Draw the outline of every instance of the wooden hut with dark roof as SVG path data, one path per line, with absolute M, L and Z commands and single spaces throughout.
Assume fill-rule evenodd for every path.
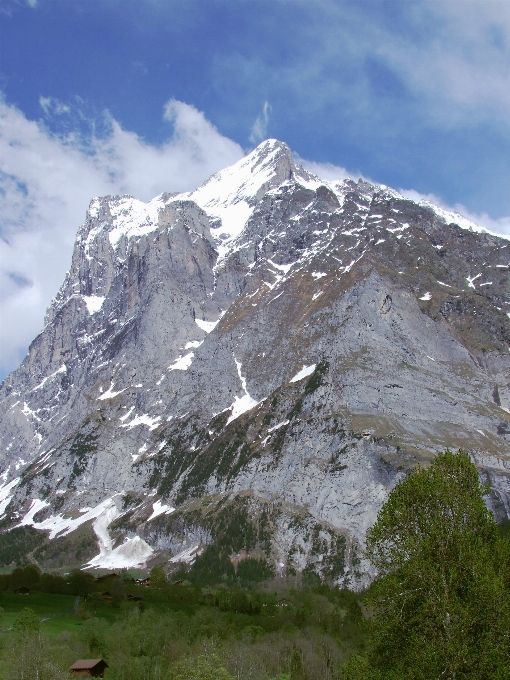
M 86 659 L 76 661 L 70 668 L 73 678 L 89 678 L 93 677 L 100 678 L 104 678 L 104 671 L 109 665 L 102 659 Z

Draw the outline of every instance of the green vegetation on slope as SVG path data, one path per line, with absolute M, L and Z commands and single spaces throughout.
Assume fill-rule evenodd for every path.
M 395 486 L 367 537 L 367 553 L 379 575 L 365 599 L 371 618 L 368 628 L 368 653 L 366 657 L 353 659 L 348 666 L 347 678 L 426 680 L 433 678 L 487 680 L 510 678 L 510 542 L 500 536 L 493 516 L 482 499 L 490 490 L 480 485 L 478 473 L 467 454 L 446 452 L 436 456 L 429 469 L 415 472 Z
M 63 678 L 68 667 L 78 658 L 104 658 L 109 665 L 105 677 L 118 680 L 230 679 L 236 677 L 255 680 L 289 678 L 310 679 L 341 678 L 341 665 L 352 652 L 362 650 L 362 617 L 357 594 L 323 586 L 312 589 L 291 589 L 281 580 L 251 589 L 223 585 L 203 587 L 186 581 L 170 585 L 157 569 L 151 573 L 152 585 L 145 587 L 114 576 L 98 581 L 76 574 L 66 584 L 66 588 L 88 593 L 86 598 L 68 594 L 51 594 L 31 591 L 29 595 L 20 595 L 4 590 L 0 595 L 0 602 L 5 611 L 0 626 L 0 678 L 6 680 L 23 677 L 53 680 Z M 100 593 L 105 589 L 115 597 L 108 603 Z M 128 595 L 144 598 L 138 601 L 126 599 Z M 15 577 L 19 583 L 22 569 Z

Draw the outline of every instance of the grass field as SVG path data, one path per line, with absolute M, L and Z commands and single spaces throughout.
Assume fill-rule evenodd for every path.
M 7 591 L 0 594 L 0 605 L 4 610 L 0 627 L 3 635 L 11 628 L 17 615 L 23 608 L 28 607 L 34 611 L 41 621 L 41 630 L 51 636 L 57 635 L 63 631 L 78 632 L 83 620 L 76 615 L 74 609 L 77 597 L 70 595 L 49 594 L 33 591 L 28 595 L 20 595 Z M 100 604 L 94 607 L 94 614 L 112 622 L 118 617 L 118 610 L 115 610 L 111 604 Z
M 98 617 L 112 623 L 125 614 L 127 610 L 137 607 L 134 603 L 124 602 L 119 606 L 111 603 L 89 602 L 82 598 L 78 599 L 78 615 L 75 611 L 77 597 L 73 595 L 52 594 L 35 591 L 31 591 L 29 595 L 20 595 L 10 591 L 0 592 L 0 605 L 4 611 L 0 620 L 0 637 L 8 634 L 18 613 L 23 609 L 27 607 L 33 610 L 41 622 L 41 631 L 53 637 L 64 631 L 77 634 L 86 616 Z M 160 612 L 183 611 L 191 615 L 195 613 L 197 605 L 186 603 L 166 602 L 158 600 L 157 593 L 144 592 L 148 606 Z

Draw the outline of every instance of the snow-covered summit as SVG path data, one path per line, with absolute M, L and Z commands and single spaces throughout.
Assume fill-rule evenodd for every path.
M 221 259 L 227 256 L 246 226 L 257 205 L 264 195 L 288 182 L 293 182 L 311 190 L 324 186 L 333 192 L 342 204 L 346 193 L 353 190 L 370 200 L 377 191 L 394 198 L 405 198 L 386 186 L 373 185 L 361 180 L 357 184 L 351 180 L 323 180 L 305 170 L 295 163 L 291 149 L 286 144 L 275 139 L 268 139 L 239 161 L 213 175 L 194 191 L 182 193 L 163 193 L 146 203 L 131 196 L 109 196 L 93 198 L 90 204 L 86 222 L 80 230 L 78 240 L 83 246 L 85 256 L 90 257 L 89 252 L 96 238 L 107 231 L 109 244 L 123 261 L 127 244 L 158 229 L 160 222 L 160 213 L 173 203 L 192 201 L 207 213 L 212 231 L 212 237 Z M 447 223 L 453 222 L 462 228 L 472 231 L 490 233 L 457 213 L 448 212 L 426 201 L 420 201 L 419 205 L 432 210 L 439 218 Z
M 316 187 L 323 182 L 295 164 L 291 150 L 286 144 L 274 139 L 268 139 L 249 154 L 235 164 L 215 174 L 196 190 L 185 195 L 204 209 L 210 217 L 217 219 L 213 226 L 221 243 L 220 252 L 228 249 L 228 244 L 239 236 L 251 215 L 257 202 L 270 190 L 279 186 L 287 181 L 293 180 Z

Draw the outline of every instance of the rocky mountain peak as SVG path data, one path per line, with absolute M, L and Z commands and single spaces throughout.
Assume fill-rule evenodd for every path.
M 447 447 L 468 449 L 493 489 L 490 505 L 501 519 L 510 515 L 510 319 L 510 242 L 431 204 L 411 201 L 389 188 L 358 181 L 324 182 L 296 165 L 287 145 L 270 139 L 233 166 L 220 171 L 192 193 L 162 194 L 146 204 L 130 196 L 94 198 L 77 237 L 71 268 L 48 313 L 46 327 L 34 341 L 23 364 L 0 387 L 0 530 L 19 539 L 40 565 L 57 567 L 60 553 L 66 564 L 113 567 L 191 562 L 213 541 L 228 555 L 254 555 L 296 571 L 311 570 L 330 581 L 358 587 L 370 578 L 355 554 L 386 495 L 406 469 L 426 464 L 436 451 Z M 245 527 L 242 541 L 229 525 L 234 521 Z

